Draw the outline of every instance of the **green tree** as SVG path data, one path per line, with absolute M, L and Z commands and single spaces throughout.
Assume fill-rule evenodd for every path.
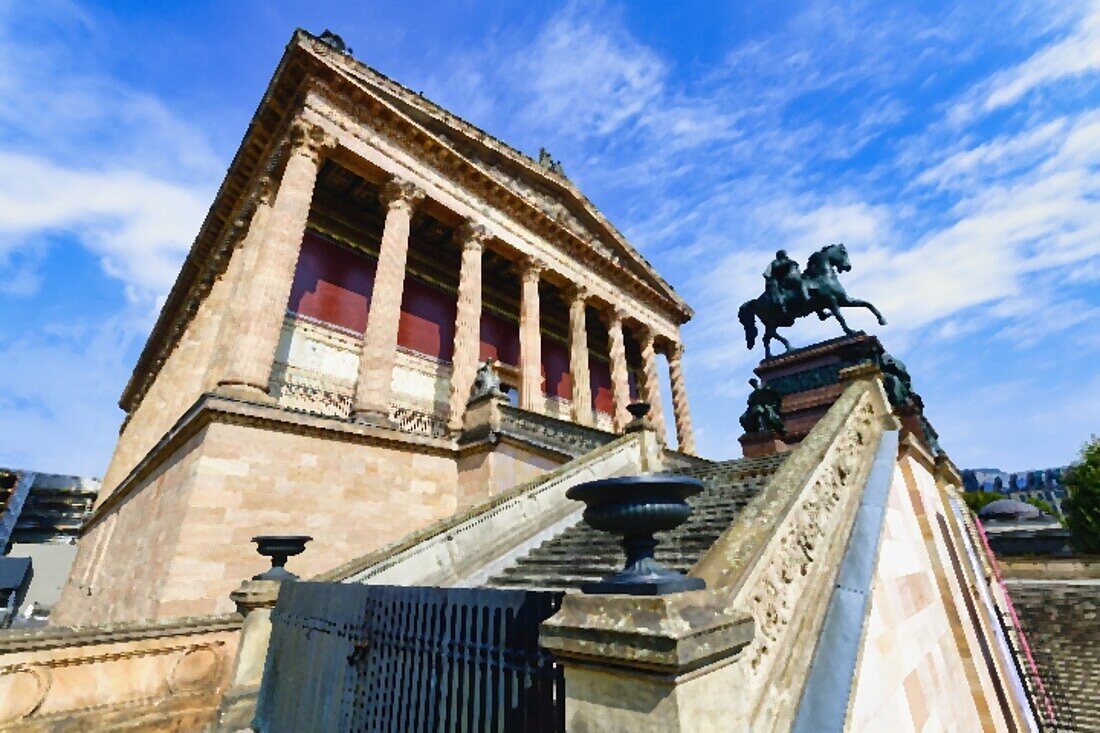
M 994 501 L 1004 498 L 1001 494 L 983 491 L 969 491 L 963 493 L 963 499 L 972 512 L 976 514 L 981 508 Z
M 1053 517 L 1057 517 L 1058 514 L 1052 506 L 1052 505 L 1042 499 L 1035 497 L 1025 499 L 1025 502 L 1037 508 L 1041 511 Z
M 1063 482 L 1067 488 L 1068 498 L 1063 504 L 1066 525 L 1071 533 L 1071 541 L 1074 548 L 1083 553 L 1100 554 L 1100 438 L 1094 436 L 1082 449 L 1080 459 L 1069 468 L 1063 476 Z

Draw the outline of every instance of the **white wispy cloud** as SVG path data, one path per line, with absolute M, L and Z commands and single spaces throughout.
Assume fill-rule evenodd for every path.
M 0 256 L 47 246 L 52 236 L 66 233 L 99 257 L 105 273 L 121 281 L 131 299 L 149 308 L 168 290 L 204 215 L 222 166 L 199 128 L 175 114 L 156 96 L 131 88 L 98 69 L 81 47 L 95 44 L 96 22 L 78 7 L 66 2 L 53 2 L 36 9 L 6 3 L 0 10 L 0 93 L 5 101 L 0 111 Z M 24 257 L 26 295 L 34 292 L 33 258 Z

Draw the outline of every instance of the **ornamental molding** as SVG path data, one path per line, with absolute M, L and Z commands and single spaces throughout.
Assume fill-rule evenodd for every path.
M 615 251 L 575 218 L 564 216 L 569 211 L 559 200 L 533 188 L 522 179 L 504 173 L 498 164 L 487 163 L 478 157 L 473 145 L 461 150 L 454 139 L 436 131 L 428 131 L 386 101 L 373 96 L 370 91 L 348 79 L 337 76 L 326 81 L 313 76 L 302 84 L 309 109 L 360 142 L 377 148 L 380 140 L 428 167 L 462 191 L 460 198 L 473 198 L 476 210 L 495 209 L 551 244 L 569 260 L 581 263 L 591 271 L 606 272 L 610 269 L 609 280 L 638 299 L 654 306 L 664 315 L 677 310 L 686 321 L 692 311 L 673 290 L 624 239 L 617 244 L 637 257 Z M 659 287 L 646 282 L 630 265 L 639 266 Z M 605 220 L 600 226 L 613 229 Z
M 746 711 L 753 711 L 752 728 L 784 729 L 783 719 L 792 712 L 811 662 L 814 645 L 866 480 L 869 474 L 888 413 L 872 379 L 852 383 L 838 401 L 776 471 L 763 492 L 748 505 L 691 572 L 706 579 L 709 588 L 728 588 L 734 608 L 747 611 L 755 618 L 757 633 L 742 655 L 741 672 L 747 696 Z

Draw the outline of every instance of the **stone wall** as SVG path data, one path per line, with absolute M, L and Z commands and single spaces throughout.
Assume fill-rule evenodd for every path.
M 210 370 L 231 285 L 229 278 L 223 275 L 215 280 L 209 293 L 197 307 L 196 313 L 163 365 L 141 402 L 125 422 L 103 481 L 97 504 L 102 503 L 195 401 L 205 392 L 214 387 Z M 132 380 L 142 376 L 135 373 Z M 239 248 L 233 256 L 240 256 Z
M 231 611 L 230 592 L 240 581 L 263 570 L 267 561 L 257 555 L 249 538 L 257 534 L 308 534 L 316 538 L 304 555 L 290 562 L 298 574 L 313 575 L 397 539 L 456 511 L 456 462 L 451 450 L 427 439 L 357 426 L 267 408 L 214 401 L 226 409 L 173 451 L 167 447 L 148 476 L 124 487 L 125 496 L 105 509 L 83 540 L 80 556 L 56 612 L 56 624 L 89 624 Z M 243 424 L 242 410 L 252 417 L 275 415 L 283 420 Z
M 219 617 L 181 619 L 166 623 L 125 624 L 91 629 L 51 629 L 0 635 L 0 730 L 13 732 L 124 729 L 131 731 L 199 730 L 213 719 L 220 695 L 226 687 L 239 640 L 240 616 L 233 614 Z

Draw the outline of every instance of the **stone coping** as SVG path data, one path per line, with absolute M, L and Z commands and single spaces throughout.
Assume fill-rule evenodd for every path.
M 228 614 L 121 622 L 97 626 L 73 627 L 51 627 L 23 630 L 11 630 L 0 632 L 0 655 L 18 652 L 35 651 L 100 644 L 114 644 L 149 639 L 196 635 L 214 632 L 240 630 L 244 618 L 235 612 Z
M 438 455 L 453 455 L 456 449 L 455 442 L 450 439 L 429 437 L 387 428 L 366 425 L 346 420 L 290 410 L 276 405 L 265 405 L 206 392 L 193 404 L 93 511 L 81 530 L 82 535 L 101 520 L 169 456 L 203 428 L 213 422 L 265 428 L 294 434 L 318 436 L 354 443 L 378 445 Z
M 851 415 L 868 394 L 876 395 L 882 414 L 889 414 L 885 396 L 879 381 L 862 379 L 850 383 L 839 398 L 808 434 L 789 454 L 772 476 L 764 490 L 749 504 L 703 556 L 689 574 L 705 579 L 711 588 L 728 587 L 737 593 L 766 548 L 768 539 L 799 499 L 803 487 L 810 482 L 836 439 L 843 431 Z
M 659 596 L 566 594 L 559 612 L 541 624 L 539 644 L 565 661 L 679 678 L 694 671 L 731 661 L 752 640 L 755 626 L 750 614 L 732 609 L 732 596 L 726 591 L 700 590 Z
M 634 441 L 640 441 L 642 433 L 630 433 L 622 436 L 579 458 L 564 464 L 534 479 L 522 483 L 460 513 L 438 521 L 391 544 L 313 577 L 312 581 L 343 581 L 391 558 L 423 542 L 444 534 L 493 511 L 503 505 L 528 495 L 534 495 L 543 487 L 567 475 L 578 468 L 578 461 L 588 463 Z

